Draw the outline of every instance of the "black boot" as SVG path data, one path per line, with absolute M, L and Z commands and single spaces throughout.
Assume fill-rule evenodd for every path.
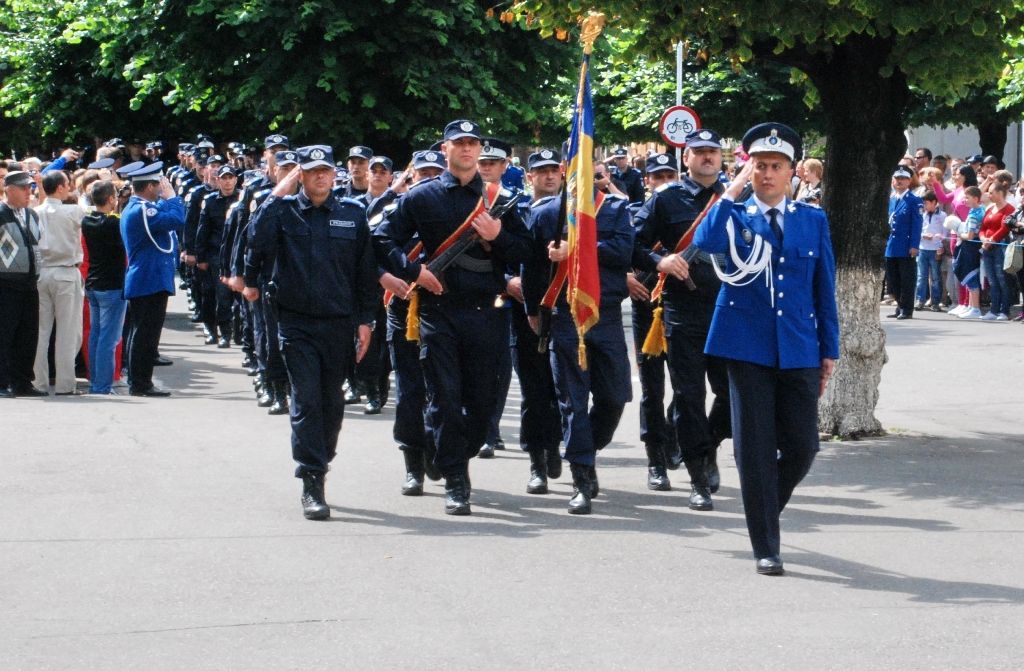
M 287 384 L 282 382 L 272 383 L 272 393 L 273 401 L 268 410 L 268 415 L 279 415 L 288 414 L 289 410 Z
M 549 479 L 558 479 L 562 473 L 562 459 L 557 445 L 552 448 L 546 450 L 546 460 L 547 474 Z
M 438 481 L 443 477 L 440 471 L 434 463 L 434 458 L 436 454 L 436 451 L 433 444 L 429 444 L 422 449 L 424 465 L 424 471 L 426 476 L 433 481 Z
M 354 382 L 350 382 L 346 390 L 345 391 L 344 400 L 346 404 L 356 404 L 361 403 L 362 395 Z
M 274 395 L 273 393 L 274 383 L 267 381 L 262 386 L 262 392 L 258 398 L 257 406 L 263 408 L 268 408 L 274 404 Z
M 693 510 L 704 511 L 709 511 L 714 509 L 706 473 L 704 459 L 691 462 L 684 462 L 691 479 L 691 492 L 689 498 L 689 508 Z
M 528 494 L 548 494 L 546 450 L 540 449 L 534 449 L 529 452 L 530 460 L 530 478 L 528 482 L 526 490 Z
M 330 517 L 330 509 L 325 501 L 324 488 L 325 473 L 320 473 L 307 472 L 302 475 L 303 485 L 302 502 L 305 519 L 316 520 L 322 520 Z
M 647 485 L 648 489 L 656 491 L 671 491 L 671 484 L 666 471 L 666 460 L 661 446 L 650 444 L 645 446 L 648 459 L 648 470 Z
M 374 415 L 381 414 L 382 409 L 382 405 L 378 397 L 367 396 L 367 401 L 364 407 L 364 415 Z
M 568 513 L 581 515 L 591 513 L 591 498 L 590 494 L 594 486 L 591 477 L 591 467 L 582 464 L 570 463 L 570 468 L 573 480 L 573 495 L 569 503 L 568 508 Z
M 468 480 L 464 472 L 445 474 L 445 490 L 446 494 L 445 503 L 445 513 L 449 515 L 457 515 L 462 516 L 471 514 L 469 496 L 469 487 Z
M 717 462 L 717 452 L 720 445 L 715 445 L 705 457 L 705 471 L 707 475 L 709 489 L 712 494 L 717 493 L 720 487 L 721 482 L 720 473 Z
M 423 484 L 424 476 L 422 451 L 407 447 L 406 449 L 402 450 L 406 468 L 405 480 L 401 490 L 402 495 L 409 496 L 419 496 L 423 494 Z
M 231 321 L 223 322 L 218 324 L 218 328 L 220 336 L 216 347 L 224 349 L 230 348 L 231 344 L 230 338 L 231 336 Z
M 595 498 L 598 496 L 600 491 L 598 478 L 596 470 L 596 466 L 589 466 L 590 492 L 590 498 Z

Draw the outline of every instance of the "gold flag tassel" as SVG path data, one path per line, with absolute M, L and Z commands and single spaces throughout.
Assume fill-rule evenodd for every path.
M 409 297 L 409 302 L 407 314 L 406 340 L 410 342 L 419 342 L 420 338 L 420 320 L 418 312 L 419 304 L 419 290 L 413 289 Z
M 578 358 L 578 362 L 581 370 L 586 371 L 587 369 L 587 349 L 583 334 L 579 332 Z
M 660 304 L 653 312 L 652 322 L 641 349 L 642 353 L 649 356 L 659 356 L 667 352 L 667 342 L 665 332 L 663 317 L 663 308 Z

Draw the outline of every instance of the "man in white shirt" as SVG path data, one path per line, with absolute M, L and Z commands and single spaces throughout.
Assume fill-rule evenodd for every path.
M 83 260 L 81 237 L 81 224 L 86 212 L 78 205 L 64 205 L 71 192 L 68 176 L 60 171 L 51 171 L 43 175 L 42 187 L 46 197 L 36 209 L 40 220 L 40 232 L 39 249 L 41 261 L 38 284 L 39 296 L 39 334 L 34 365 L 34 387 L 45 392 L 48 388 L 49 378 L 48 352 L 51 333 L 56 324 L 56 339 L 54 353 L 56 373 L 55 395 L 76 395 L 75 358 L 81 346 L 83 325 L 83 280 L 79 267 Z

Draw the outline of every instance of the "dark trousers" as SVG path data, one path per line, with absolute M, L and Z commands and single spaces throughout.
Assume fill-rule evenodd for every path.
M 483 300 L 476 306 L 458 304 L 456 300 L 421 296 L 420 313 L 420 355 L 427 391 L 427 411 L 428 423 L 436 445 L 435 464 L 444 475 L 462 474 L 470 458 L 477 455 L 486 438 L 487 428 L 497 400 L 502 349 L 508 346 L 507 322 L 497 309 Z
M 128 367 L 130 391 L 144 391 L 153 387 L 152 378 L 153 367 L 158 355 L 158 346 L 165 318 L 169 294 L 163 292 L 129 299 L 129 317 L 131 321 L 128 342 Z
M 797 485 L 808 472 L 819 448 L 817 416 L 818 391 L 820 370 L 816 368 L 780 369 L 729 359 L 728 370 L 731 403 L 734 452 L 739 473 L 747 527 L 755 557 L 759 559 L 778 555 L 780 550 L 780 532 L 779 517 Z
M 579 366 L 578 347 L 579 342 L 575 325 L 567 309 L 559 309 L 553 314 L 551 336 L 552 341 L 551 358 L 555 388 L 558 396 L 565 447 L 565 459 L 572 463 L 594 466 L 596 452 L 611 442 L 626 403 L 631 399 L 631 381 L 620 309 L 618 305 L 602 306 L 601 319 L 585 335 L 588 368 L 584 370 Z
M 211 261 L 207 270 L 197 270 L 203 297 L 201 302 L 202 308 L 200 313 L 203 322 L 213 336 L 230 337 L 230 333 L 232 318 L 232 292 L 229 287 L 220 281 L 220 267 L 218 262 Z
M 886 270 L 886 280 L 889 292 L 897 301 L 899 311 L 909 316 L 913 315 L 916 284 L 916 259 L 909 257 L 885 258 Z
M 496 403 L 489 420 L 485 442 L 493 446 L 500 438 L 500 421 L 503 415 L 510 386 L 513 368 L 510 341 L 510 309 L 499 309 L 504 324 L 503 328 L 506 335 L 505 345 L 500 352 L 499 373 Z
M 241 349 L 247 355 L 253 355 L 254 351 L 254 342 L 252 322 L 252 315 L 249 302 L 242 297 L 240 293 L 234 293 L 235 309 L 238 313 L 241 330 L 240 336 L 241 342 Z
M 283 383 L 287 381 L 288 377 L 281 354 L 280 337 L 277 319 L 269 304 L 264 285 L 261 289 L 261 294 L 258 300 L 249 304 L 252 314 L 254 350 L 259 371 L 263 374 L 266 381 L 277 383 Z
M 278 316 L 278 329 L 280 334 L 282 353 L 291 387 L 290 406 L 291 439 L 293 459 L 297 462 L 296 477 L 301 477 L 305 472 L 324 473 L 335 456 L 344 412 L 343 382 L 349 372 L 355 327 L 350 319 L 320 318 L 304 316 L 282 310 Z
M 530 327 L 525 313 L 518 304 L 513 308 L 512 323 L 514 339 L 512 350 L 512 359 L 521 390 L 520 427 L 520 446 L 525 451 L 557 449 L 561 439 L 561 421 L 554 384 L 549 352 L 538 352 L 538 337 Z
M 683 462 L 694 462 L 702 459 L 725 438 L 731 435 L 730 421 L 729 384 L 726 363 L 723 359 L 703 354 L 707 335 L 682 328 L 669 327 L 667 335 L 669 369 L 673 394 L 673 417 L 674 431 Z M 710 412 L 706 408 L 706 376 L 714 397 Z
M 389 352 L 387 342 L 386 311 L 381 300 L 375 318 L 377 326 L 373 331 L 367 352 L 360 363 L 354 365 L 354 378 L 355 386 L 370 399 L 376 398 L 383 404 L 387 399 L 390 385 L 389 378 L 391 370 Z
M 667 456 L 673 449 L 664 401 L 665 391 L 665 375 L 666 355 L 653 356 L 642 353 L 642 348 L 652 322 L 654 306 L 650 302 L 632 300 L 632 329 L 635 353 L 641 390 L 640 404 L 640 439 L 645 445 L 658 447 L 665 451 Z
M 39 301 L 38 292 L 34 284 L 25 290 L 0 288 L 0 389 L 10 388 L 17 392 L 31 387 L 34 376 L 33 370 L 39 330 Z
M 418 343 L 407 340 L 405 336 L 406 324 L 406 303 L 396 298 L 391 302 L 402 306 L 388 309 L 387 335 L 392 367 L 394 371 L 395 415 L 393 430 L 393 437 L 401 449 L 423 450 L 427 448 L 429 439 L 425 419 L 426 388 L 419 357 L 420 352 Z

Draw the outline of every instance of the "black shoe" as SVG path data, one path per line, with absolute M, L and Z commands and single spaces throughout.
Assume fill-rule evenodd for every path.
M 146 389 L 140 389 L 129 390 L 129 395 L 143 397 L 153 397 L 162 398 L 171 396 L 171 392 L 153 387 Z
M 647 486 L 649 490 L 658 491 L 671 491 L 671 484 L 664 466 L 659 465 L 657 466 L 649 466 L 648 471 Z
M 69 392 L 55 392 L 54 396 L 81 396 L 85 393 L 76 389 Z
M 204 339 L 204 345 L 217 345 L 217 340 L 216 336 L 212 335 L 207 335 Z
M 721 481 L 720 471 L 717 462 L 717 456 L 718 446 L 714 446 L 705 458 L 705 471 L 707 478 L 709 490 L 712 494 L 717 493 L 720 487 Z
M 363 411 L 365 415 L 376 415 L 381 414 L 382 410 L 380 401 L 374 398 L 370 398 L 365 405 Z
M 267 382 L 262 389 L 263 393 L 258 398 L 257 403 L 258 407 L 264 408 L 268 408 L 273 405 L 275 399 L 273 391 L 274 385 L 273 383 Z
M 153 363 L 153 366 L 169 366 L 173 365 L 173 361 L 166 358 L 162 356 L 157 356 Z
M 405 480 L 401 490 L 401 494 L 407 496 L 419 496 L 423 494 L 423 485 L 424 475 L 422 461 L 423 459 L 421 450 L 410 449 L 402 450 L 406 468 Z
M 197 314 L 193 314 L 193 315 L 190 319 L 190 323 L 200 323 L 203 321 L 201 316 Z
M 345 391 L 344 400 L 345 404 L 357 404 L 362 401 L 362 396 L 359 392 L 355 387 L 350 387 Z
M 478 453 L 478 457 L 482 459 L 489 459 L 494 457 L 494 446 L 485 443 L 481 448 Z
M 286 383 L 276 383 L 272 385 L 272 392 L 273 402 L 268 409 L 268 415 L 283 415 L 289 413 L 289 409 L 287 387 Z
M 449 515 L 454 515 L 463 516 L 471 514 L 469 487 L 468 480 L 465 474 L 460 473 L 458 474 L 450 474 L 445 476 L 445 513 Z
M 568 505 L 568 511 L 571 514 L 582 515 L 590 514 L 592 510 L 590 493 L 594 488 L 591 478 L 591 467 L 582 464 L 570 463 L 570 468 L 573 480 L 573 495 Z
M 436 453 L 433 447 L 422 449 L 424 473 L 429 479 L 436 482 L 442 478 L 442 474 L 433 461 Z
M 596 466 L 589 466 L 588 469 L 589 469 L 588 473 L 590 481 L 590 492 L 589 496 L 591 499 L 596 498 L 600 492 L 599 483 L 596 470 Z
M 713 509 L 713 505 L 705 465 L 705 459 L 684 462 L 691 481 L 691 491 L 688 504 L 690 509 L 701 511 L 708 511 Z
M 781 559 L 777 556 L 769 557 L 758 559 L 756 563 L 756 570 L 758 574 L 765 575 L 784 575 L 784 568 Z
M 899 318 L 902 313 L 900 310 L 898 310 L 892 314 L 884 315 L 888 318 Z
M 45 391 L 41 391 L 35 388 L 30 385 L 22 388 L 12 388 L 11 391 L 14 397 L 33 398 L 48 397 L 50 392 Z
M 912 319 L 912 314 L 904 313 L 902 313 L 896 317 L 897 320 L 901 320 Z
M 220 337 L 217 342 L 217 347 L 223 349 L 227 349 L 231 347 L 231 343 L 229 337 Z
M 546 451 L 541 449 L 530 451 L 530 478 L 528 482 L 526 490 L 528 494 L 548 494 L 548 490 L 546 456 Z
M 549 479 L 558 479 L 562 473 L 562 459 L 557 446 L 546 451 L 546 461 L 547 475 Z
M 4 387 L 5 388 L 0 388 L 0 398 L 15 398 L 15 394 L 8 388 Z
M 502 438 L 499 436 L 492 445 L 495 450 L 505 450 L 506 448 L 505 444 Z
M 303 490 L 301 500 L 305 518 L 311 520 L 323 520 L 330 517 L 330 509 L 326 503 L 324 491 L 325 473 L 305 472 L 302 477 L 303 483 Z
M 255 369 L 257 366 L 256 360 L 252 356 L 247 354 L 243 359 L 241 366 L 244 369 Z

